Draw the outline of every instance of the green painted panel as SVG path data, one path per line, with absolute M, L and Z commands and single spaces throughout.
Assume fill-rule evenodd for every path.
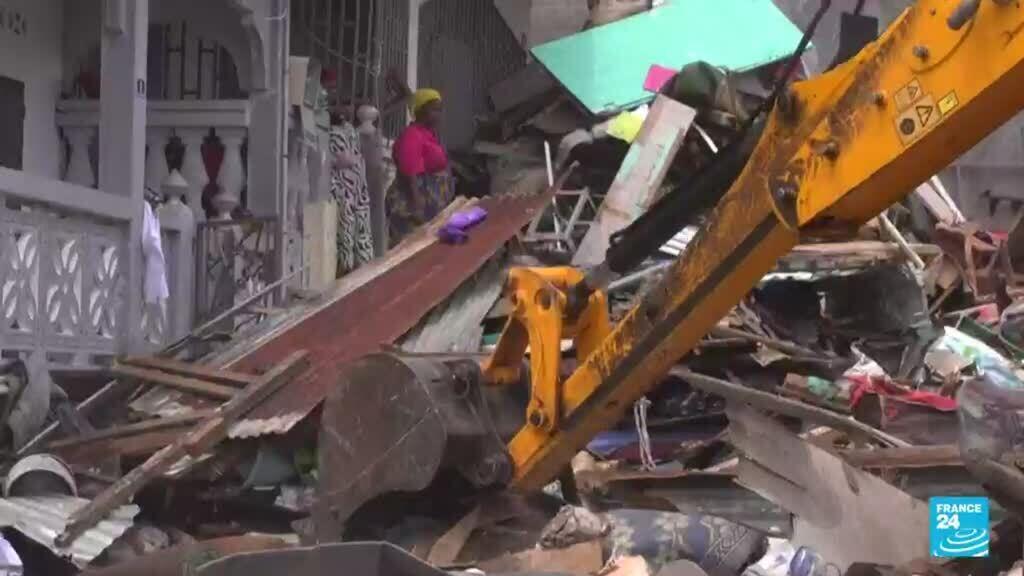
M 790 55 L 803 35 L 770 0 L 667 0 L 663 6 L 635 16 L 535 47 L 532 53 L 579 101 L 595 114 L 612 112 L 642 104 L 654 98 L 642 88 L 650 65 L 657 64 L 678 69 L 689 63 L 702 60 L 735 71 L 747 70 Z

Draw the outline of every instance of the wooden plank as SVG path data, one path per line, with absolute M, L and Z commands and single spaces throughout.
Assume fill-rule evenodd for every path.
M 451 352 L 479 352 L 483 331 L 482 323 L 500 295 L 503 285 L 502 267 L 498 259 L 491 262 L 470 281 L 462 285 L 445 303 L 438 307 L 416 328 L 405 337 L 402 346 L 403 351 L 414 353 Z
M 146 484 L 161 475 L 182 458 L 188 455 L 198 455 L 208 450 L 226 437 L 228 426 L 260 403 L 276 390 L 308 367 L 305 350 L 293 353 L 232 399 L 218 408 L 214 415 L 204 421 L 188 434 L 162 449 L 102 492 L 87 505 L 75 512 L 70 518 L 63 533 L 56 540 L 57 546 L 66 547 L 107 515 L 113 509 L 131 500 L 134 494 Z
M 960 455 L 960 447 L 954 443 L 946 445 L 899 447 L 880 449 L 848 449 L 839 451 L 839 455 L 850 464 L 862 468 L 918 468 L 941 467 L 959 467 L 964 465 Z
M 616 178 L 609 189 L 593 223 L 584 237 L 572 261 L 573 265 L 583 267 L 596 265 L 604 261 L 610 237 L 630 224 L 648 209 L 654 200 L 684 138 L 695 118 L 695 110 L 660 94 L 654 102 L 640 132 L 623 161 Z
M 799 438 L 774 421 L 742 403 L 730 403 L 727 412 L 730 423 L 729 438 L 745 454 L 738 467 L 738 482 L 795 514 L 793 545 L 811 547 L 843 574 L 852 562 L 868 562 L 889 565 L 902 565 L 916 558 L 928 557 L 928 509 L 925 503 L 910 496 L 875 476 L 853 468 L 837 457 Z
M 874 441 L 893 446 L 910 446 L 907 442 L 853 419 L 839 415 L 827 410 L 807 405 L 802 402 L 778 396 L 693 372 L 680 368 L 676 368 L 671 371 L 672 375 L 681 379 L 694 387 L 723 397 L 728 401 L 735 401 L 756 406 L 760 408 L 821 424 L 851 434 Z
M 120 364 L 143 368 L 154 369 L 184 377 L 194 378 L 213 383 L 243 388 L 252 384 L 258 379 L 257 375 L 226 370 L 205 365 L 190 363 L 172 359 L 148 356 L 146 357 L 127 357 L 120 360 Z
M 168 373 L 158 370 L 142 368 L 120 364 L 115 364 L 110 371 L 117 376 L 131 378 L 144 382 L 161 385 L 202 396 L 219 400 L 230 400 L 237 394 L 237 389 L 195 379 Z
M 889 262 L 897 262 L 902 258 L 899 246 L 893 243 L 874 241 L 853 241 L 849 242 L 810 244 L 799 245 L 780 259 L 775 270 L 781 272 L 844 270 L 853 270 L 870 267 Z M 931 244 L 909 244 L 911 250 L 920 257 L 926 260 L 930 260 L 941 255 L 941 248 Z
M 791 342 L 787 342 L 733 328 L 726 326 L 718 326 L 710 332 L 715 337 L 729 339 L 742 339 L 769 347 L 791 356 L 801 358 L 821 358 L 826 356 L 822 353 L 817 352 L 808 348 L 803 347 Z
M 114 427 L 96 431 L 74 437 L 59 440 L 49 443 L 48 450 L 61 450 L 123 437 L 147 433 L 194 424 L 213 415 L 213 410 L 192 412 L 178 416 L 162 418 L 156 418 L 137 423 Z
M 54 449 L 54 453 L 71 463 L 85 464 L 110 458 L 116 456 L 124 458 L 133 458 L 148 457 L 179 439 L 190 431 L 192 425 L 184 425 L 147 432 L 132 436 L 111 438 L 101 442 L 90 443 Z
M 434 543 L 427 557 L 427 562 L 434 566 L 443 567 L 452 566 L 479 523 L 481 512 L 480 505 L 477 505 Z
M 920 200 L 927 211 L 938 221 L 948 225 L 954 225 L 959 223 L 956 209 L 950 205 L 942 195 L 930 182 L 926 182 L 917 187 L 914 193 L 916 197 Z

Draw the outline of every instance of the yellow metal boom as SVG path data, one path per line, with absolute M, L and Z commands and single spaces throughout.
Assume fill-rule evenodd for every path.
M 747 166 L 684 254 L 617 326 L 608 327 L 603 296 L 595 293 L 583 314 L 570 324 L 565 313 L 565 286 L 578 281 L 579 274 L 569 270 L 515 270 L 508 285 L 518 307 L 484 372 L 495 382 L 511 382 L 528 343 L 532 361 L 532 396 L 525 425 L 508 445 L 515 468 L 513 486 L 535 490 L 556 477 L 575 453 L 596 434 L 616 424 L 633 403 L 649 391 L 800 239 L 801 235 L 853 230 L 901 198 L 1024 108 L 1024 10 L 1018 2 L 1002 0 L 967 0 L 959 6 L 946 0 L 919 0 L 891 25 L 884 35 L 848 62 L 819 77 L 794 85 L 781 97 Z M 576 336 L 582 362 L 568 380 L 559 382 L 557 367 L 562 336 Z

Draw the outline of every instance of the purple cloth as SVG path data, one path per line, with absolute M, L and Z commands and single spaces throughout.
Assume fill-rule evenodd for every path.
M 488 214 L 486 210 L 479 206 L 460 211 L 452 215 L 446 223 L 438 232 L 438 236 L 443 243 L 454 244 L 462 243 L 468 240 L 468 231 L 482 222 L 487 218 Z

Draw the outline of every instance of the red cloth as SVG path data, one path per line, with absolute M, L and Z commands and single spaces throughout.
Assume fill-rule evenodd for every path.
M 404 130 L 396 141 L 393 148 L 393 157 L 399 172 L 406 176 L 417 176 L 423 174 L 435 174 L 443 172 L 448 169 L 448 158 L 434 131 L 421 123 L 412 123 Z
M 908 390 L 896 385 L 886 377 L 874 377 L 862 374 L 843 376 L 854 384 L 851 393 L 850 407 L 854 408 L 866 394 L 876 394 L 894 400 L 911 404 L 930 407 L 943 412 L 954 412 L 957 408 L 956 399 L 947 397 L 931 392 L 916 390 Z

